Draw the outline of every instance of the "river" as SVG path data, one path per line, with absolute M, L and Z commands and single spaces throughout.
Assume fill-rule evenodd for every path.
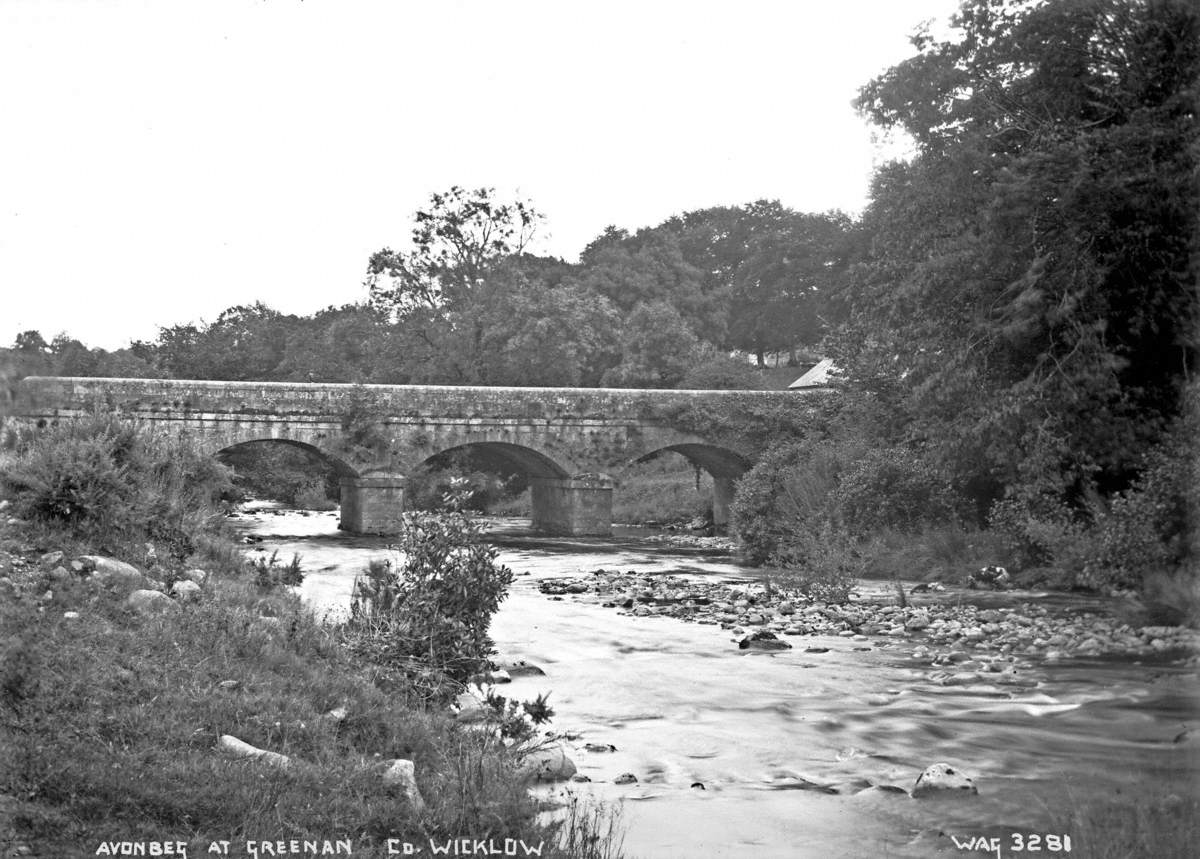
M 537 538 L 524 532 L 519 521 L 498 522 L 494 539 L 516 579 L 491 628 L 500 655 L 543 667 L 546 676 L 520 677 L 499 691 L 524 701 L 549 692 L 555 732 L 569 734 L 578 770 L 592 780 L 550 788 L 598 797 L 616 808 L 629 857 L 913 857 L 997 854 L 955 846 L 975 837 L 1001 838 L 1003 856 L 1013 855 L 1014 833 L 1042 835 L 1043 853 L 1053 837 L 1072 836 L 1071 813 L 1114 797 L 1166 792 L 1195 793 L 1200 773 L 1200 698 L 1195 664 L 1182 659 L 1067 659 L 1039 667 L 1037 688 L 943 686 L 930 679 L 928 666 L 910 655 L 916 642 L 805 635 L 792 650 L 765 653 L 739 650 L 729 630 L 665 617 L 635 617 L 584 599 L 552 598 L 538 592 L 537 581 L 605 568 L 745 582 L 749 572 L 725 558 L 649 543 L 633 533 L 610 540 Z M 384 540 L 339 533 L 336 513 L 305 513 L 251 507 L 233 522 L 246 534 L 264 538 L 256 549 L 300 554 L 306 577 L 299 593 L 319 612 L 345 612 L 355 575 L 370 558 L 391 556 Z M 913 800 L 888 786 L 911 789 L 918 774 L 933 762 L 946 762 L 975 778 L 978 796 Z M 616 752 L 588 752 L 583 744 L 612 744 Z M 612 784 L 623 772 L 636 775 L 636 784 Z

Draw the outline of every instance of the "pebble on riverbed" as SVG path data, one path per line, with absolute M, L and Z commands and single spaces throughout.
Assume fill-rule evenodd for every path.
M 599 569 L 587 576 L 543 579 L 538 585 L 542 593 L 552 597 L 568 596 L 590 601 L 640 617 L 665 617 L 718 626 L 743 636 L 745 626 L 754 627 L 755 634 L 738 642 L 742 650 L 773 640 L 779 643 L 758 648 L 786 649 L 776 635 L 839 635 L 860 641 L 869 636 L 898 644 L 916 638 L 911 657 L 935 666 L 954 665 L 957 672 L 947 673 L 948 685 L 960 685 L 990 674 L 990 681 L 1013 686 L 1036 686 L 1036 680 L 1014 674 L 1018 663 L 1110 655 L 1145 656 L 1177 652 L 1196 654 L 1200 640 L 1195 631 L 1180 627 L 1131 627 L 1095 611 L 1052 610 L 1026 602 L 999 608 L 982 608 L 970 603 L 931 602 L 917 606 L 901 607 L 893 603 L 857 601 L 842 605 L 808 603 L 803 596 L 751 582 L 708 581 L 670 575 Z

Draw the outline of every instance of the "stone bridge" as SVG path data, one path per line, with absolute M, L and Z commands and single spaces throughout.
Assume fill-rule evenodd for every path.
M 714 482 L 714 525 L 725 526 L 735 481 L 750 465 L 749 452 L 737 444 L 717 443 L 680 426 L 679 416 L 691 405 L 703 409 L 743 409 L 810 396 L 800 392 L 349 385 L 345 384 L 29 377 L 18 383 L 13 415 L 17 422 L 43 424 L 72 419 L 105 407 L 170 432 L 187 433 L 213 454 L 250 442 L 273 441 L 307 448 L 328 461 L 341 478 L 341 528 L 357 533 L 395 533 L 401 525 L 405 476 L 435 457 L 462 449 L 503 471 L 526 473 L 530 481 L 534 528 L 547 534 L 604 535 L 611 533 L 612 494 L 627 469 L 664 451 L 675 451 L 711 474 Z

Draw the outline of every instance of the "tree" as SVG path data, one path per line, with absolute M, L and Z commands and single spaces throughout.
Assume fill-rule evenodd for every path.
M 1195 113 L 1200 56 L 1200 22 L 1194 5 L 1177 0 L 1056 0 L 1041 4 L 966 0 L 956 18 L 957 38 L 943 42 L 921 33 L 913 41 L 919 53 L 864 87 L 858 105 L 877 124 L 904 129 L 916 141 L 918 153 L 910 163 L 895 163 L 878 172 L 863 225 L 872 240 L 869 258 L 855 269 L 846 297 L 853 317 L 836 340 L 837 362 L 860 380 L 897 381 L 905 392 L 913 439 L 926 441 L 982 492 L 1061 501 L 1124 488 L 1137 473 L 1140 452 L 1155 443 L 1180 408 L 1182 386 L 1194 370 L 1196 310 L 1197 165 L 1200 154 Z
M 464 303 L 498 260 L 524 252 L 544 217 L 527 201 L 497 202 L 495 188 L 482 188 L 470 191 L 454 185 L 447 192 L 432 194 L 428 208 L 417 211 L 411 237 L 412 250 L 401 253 L 386 247 L 372 255 L 369 261 L 367 282 L 372 303 L 402 318 L 421 310 L 435 310 Z
M 691 331 L 681 313 L 672 305 L 664 301 L 641 303 L 633 308 L 621 330 L 621 362 L 604 373 L 603 384 L 618 387 L 649 388 L 672 388 L 677 386 L 688 372 L 704 355 L 701 340 Z
M 35 330 L 28 330 L 18 334 L 15 339 L 13 348 L 18 351 L 30 355 L 43 355 L 49 352 L 50 348 L 40 333 Z

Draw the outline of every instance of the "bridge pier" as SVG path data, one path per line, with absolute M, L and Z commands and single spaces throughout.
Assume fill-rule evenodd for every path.
M 341 504 L 340 528 L 353 534 L 381 534 L 390 535 L 399 533 L 403 526 L 404 477 L 396 475 L 375 475 L 363 477 L 344 477 L 339 480 Z
M 729 507 L 734 497 L 735 491 L 735 479 L 731 477 L 713 476 L 713 508 L 712 513 L 714 533 L 728 533 L 729 519 Z
M 531 478 L 532 526 L 535 531 L 546 534 L 566 536 L 610 536 L 612 531 L 612 501 L 613 481 L 601 475 L 581 475 L 573 478 Z

